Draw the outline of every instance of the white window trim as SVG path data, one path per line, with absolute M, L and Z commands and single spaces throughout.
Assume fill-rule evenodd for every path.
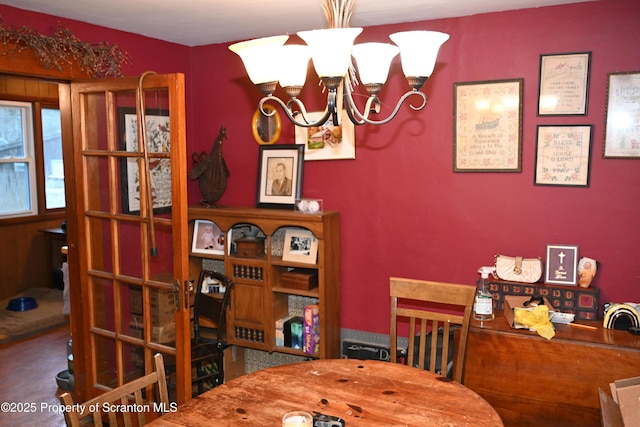
M 37 198 L 37 193 L 38 189 L 36 177 L 35 146 L 33 128 L 33 107 L 31 103 L 27 102 L 8 101 L 0 100 L 0 106 L 7 107 L 20 108 L 22 113 L 23 135 L 25 139 L 25 157 L 16 157 L 0 158 L 0 163 L 27 163 L 29 170 L 29 181 L 28 185 L 30 194 L 30 203 L 31 209 L 13 212 L 4 214 L 0 213 L 0 218 L 11 218 L 37 215 L 38 211 Z

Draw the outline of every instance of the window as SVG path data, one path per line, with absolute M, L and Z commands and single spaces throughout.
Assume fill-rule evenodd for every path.
M 0 185 L 3 189 L 0 193 L 0 215 L 7 216 L 31 215 L 36 213 L 36 193 L 33 189 L 35 181 L 35 167 L 32 116 L 32 107 L 30 103 L 4 101 L 0 101 Z
M 65 208 L 64 179 L 62 153 L 60 114 L 58 108 L 41 108 L 40 103 L 9 101 L 0 101 L 0 218 L 4 218 L 35 215 L 53 209 Z M 43 188 L 44 198 L 39 209 L 38 201 L 39 187 Z M 38 155 L 42 155 L 42 162 L 35 162 Z M 34 127 L 34 110 L 38 129 Z
M 46 209 L 56 209 L 65 207 L 64 169 L 63 167 L 62 146 L 61 131 L 60 112 L 58 109 L 46 108 L 41 109 L 42 135 L 45 185 L 45 203 Z

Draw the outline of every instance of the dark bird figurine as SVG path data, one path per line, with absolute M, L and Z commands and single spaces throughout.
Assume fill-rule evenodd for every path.
M 203 196 L 202 204 L 209 206 L 217 206 L 217 202 L 223 195 L 226 189 L 227 181 L 230 174 L 222 154 L 222 141 L 227 138 L 225 126 L 222 126 L 209 155 L 205 152 L 192 154 L 193 166 L 189 174 L 190 179 L 198 179 L 200 190 Z

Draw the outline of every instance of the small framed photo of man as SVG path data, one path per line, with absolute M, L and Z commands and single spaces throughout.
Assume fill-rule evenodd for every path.
M 293 208 L 296 200 L 301 198 L 302 191 L 304 156 L 304 146 L 290 145 L 278 145 L 274 146 L 260 146 L 257 200 L 257 207 L 276 208 Z

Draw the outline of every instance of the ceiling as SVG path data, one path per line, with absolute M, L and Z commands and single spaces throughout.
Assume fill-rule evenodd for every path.
M 143 35 L 154 38 L 189 46 L 194 46 L 227 42 L 281 34 L 290 34 L 303 30 L 326 28 L 326 23 L 319 0 L 105 0 L 0 0 L 0 4 L 7 5 Z M 490 12 L 583 2 L 592 0 L 355 0 L 350 25 L 364 27 L 378 25 L 456 17 Z

